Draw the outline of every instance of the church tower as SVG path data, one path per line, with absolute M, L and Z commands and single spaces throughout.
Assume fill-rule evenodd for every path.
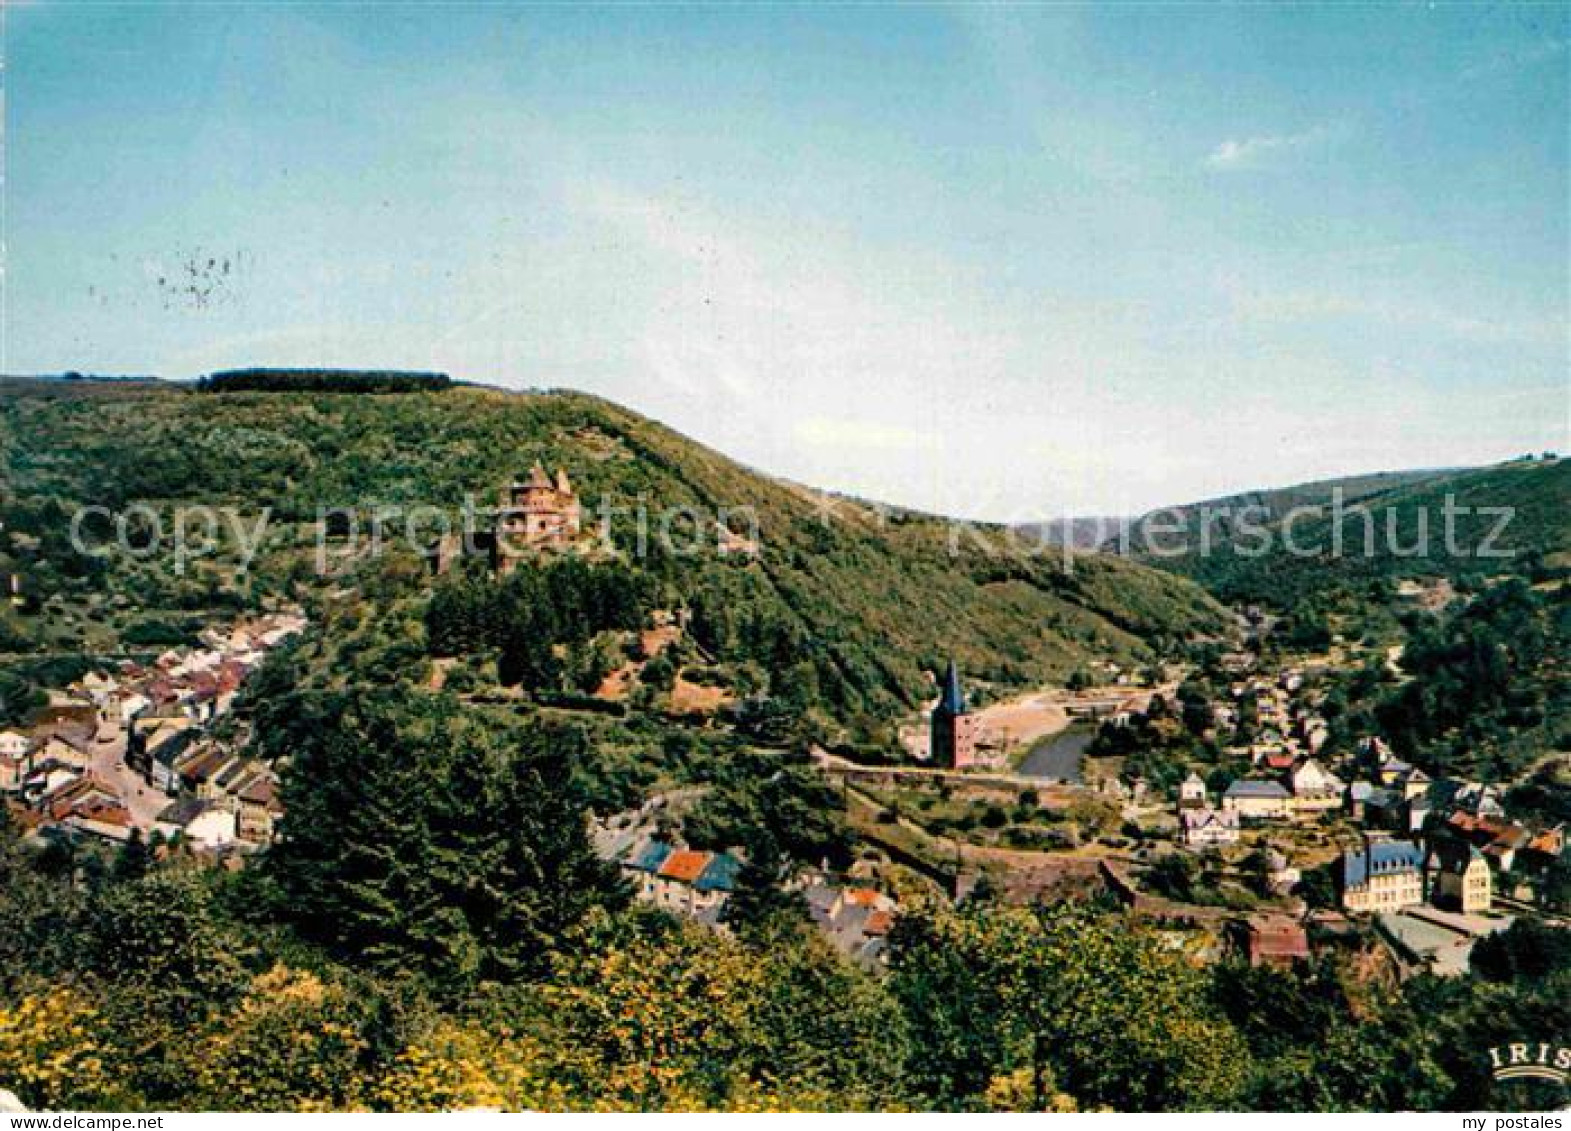
M 938 702 L 932 711 L 930 723 L 931 731 L 930 747 L 932 760 L 935 765 L 948 768 L 963 769 L 978 763 L 977 744 L 978 718 L 968 710 L 955 663 L 951 658 L 942 684 Z

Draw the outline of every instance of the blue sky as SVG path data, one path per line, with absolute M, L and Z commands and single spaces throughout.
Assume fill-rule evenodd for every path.
M 107 5 L 23 3 L 6 7 L 6 372 L 88 370 L 188 376 L 241 364 L 414 366 L 509 386 L 576 386 L 631 405 L 762 469 L 813 484 L 953 513 L 998 518 L 1120 512 L 1327 475 L 1484 461 L 1569 444 L 1569 6 L 937 6 Z

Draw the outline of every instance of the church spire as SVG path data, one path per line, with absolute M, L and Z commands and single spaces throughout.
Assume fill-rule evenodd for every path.
M 951 715 L 962 715 L 967 713 L 965 699 L 961 686 L 957 666 L 951 656 L 948 665 L 939 702 L 939 709 Z

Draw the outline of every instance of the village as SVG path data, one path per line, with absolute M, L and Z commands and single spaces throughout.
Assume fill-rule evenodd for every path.
M 1352 937 L 1375 938 L 1402 972 L 1463 973 L 1474 942 L 1524 916 L 1546 917 L 1540 882 L 1564 853 L 1565 830 L 1512 820 L 1499 785 L 1430 776 L 1370 734 L 1332 754 L 1324 707 L 1332 667 L 1311 658 L 1264 661 L 1259 648 L 1222 653 L 1201 697 L 1187 663 L 1154 664 L 1139 672 L 1102 662 L 1069 683 L 972 704 L 956 661 L 936 678 L 931 702 L 900 730 L 901 757 L 871 766 L 819 747 L 810 752 L 819 773 L 839 787 L 848 821 L 866 850 L 849 869 L 801 868 L 770 878 L 843 954 L 868 970 L 878 967 L 903 900 L 999 898 L 1021 902 L 1105 895 L 1158 926 L 1171 945 L 1203 963 L 1234 953 L 1255 965 L 1291 963 Z M 93 672 L 55 694 L 35 726 L 0 733 L 0 784 L 14 818 L 32 838 L 179 845 L 206 860 L 237 865 L 273 842 L 282 822 L 277 769 L 246 754 L 246 737 L 225 726 L 235 695 L 268 652 L 306 629 L 303 615 L 283 611 L 204 631 L 200 647 Z M 687 846 L 681 818 L 693 791 L 667 790 L 635 809 L 592 821 L 596 852 L 618 865 L 635 899 L 722 932 L 746 865 L 745 852 Z M 576 549 L 582 536 L 579 500 L 565 473 L 538 466 L 503 492 L 484 551 L 495 574 L 506 578 L 531 554 Z M 666 611 L 639 635 L 641 661 L 610 672 L 595 698 L 620 706 L 644 664 L 678 644 L 684 618 Z M 1169 761 L 1159 781 L 1138 772 L 1136 757 L 1184 725 L 1201 731 L 1221 757 L 1213 763 Z M 710 726 L 729 697 L 685 682 L 678 669 L 668 710 L 691 725 Z M 1240 618 L 1241 640 L 1268 630 L 1253 613 Z M 438 546 L 432 564 L 439 574 L 452 564 Z
M 1145 689 L 1123 682 L 1071 691 L 1042 692 L 972 711 L 956 666 L 949 665 L 927 714 L 927 747 L 910 763 L 872 767 L 819 751 L 816 764 L 842 786 L 856 830 L 875 848 L 842 877 L 804 869 L 783 882 L 841 952 L 874 969 L 913 873 L 929 878 L 951 899 L 998 898 L 1020 902 L 1105 895 L 1156 926 L 1171 945 L 1203 964 L 1234 954 L 1253 965 L 1288 965 L 1310 958 L 1317 948 L 1373 943 L 1398 974 L 1464 975 L 1473 944 L 1524 916 L 1560 921 L 1541 906 L 1539 883 L 1564 852 L 1564 826 L 1538 827 L 1508 817 L 1501 787 L 1436 777 L 1394 757 L 1382 739 L 1369 736 L 1343 757 L 1326 756 L 1327 722 L 1318 709 L 1326 693 L 1312 665 L 1293 664 L 1268 672 L 1247 652 L 1224 658 L 1234 677 L 1219 700 L 1203 705 L 1216 727 L 1230 728 L 1245 711 L 1259 721 L 1252 742 L 1227 752 L 1251 767 L 1224 783 L 1193 769 L 1166 791 L 1136 776 L 1031 777 L 1019 742 L 1052 743 L 1040 720 L 1022 725 L 1022 701 L 1082 728 L 1088 721 L 1114 732 L 1181 711 L 1172 683 Z M 597 848 L 618 863 L 641 901 L 721 930 L 743 861 L 728 852 L 693 851 L 667 830 L 683 799 L 672 795 L 597 827 Z M 1010 839 L 1045 820 L 1045 836 Z
M 220 734 L 238 692 L 269 652 L 304 631 L 306 618 L 292 611 L 259 616 L 203 631 L 198 649 L 167 651 L 146 664 L 125 660 L 119 666 L 91 672 L 50 696 L 50 702 L 31 728 L 0 731 L 0 787 L 12 819 L 34 840 L 88 840 L 112 845 L 177 843 L 214 862 L 255 853 L 271 843 L 282 815 L 275 769 L 243 754 L 244 736 Z
M 1382 739 L 1368 735 L 1342 756 L 1327 756 L 1324 669 L 1301 662 L 1266 671 L 1252 652 L 1235 652 L 1222 658 L 1233 677 L 1214 701 L 1182 703 L 1170 683 L 1134 696 L 1126 683 L 1055 696 L 1069 714 L 1099 719 L 1102 734 L 1115 736 L 1143 724 L 1176 720 L 1186 710 L 1207 716 L 1210 735 L 1230 733 L 1246 712 L 1254 722 L 1249 742 L 1222 751 L 1229 762 L 1250 767 L 1238 776 L 1216 767 L 1191 766 L 1178 784 L 1161 790 L 1138 775 L 1117 773 L 1118 759 L 1083 758 L 1087 774 L 1038 780 L 1011 766 L 992 719 L 1013 720 L 1013 704 L 970 710 L 953 664 L 929 713 L 930 738 L 924 766 L 861 768 L 827 756 L 820 762 L 872 811 L 860 829 L 900 859 L 952 862 L 946 878 L 959 899 L 980 888 L 1017 901 L 1103 893 L 1159 925 L 1172 945 L 1205 962 L 1236 952 L 1254 965 L 1306 960 L 1317 942 L 1340 945 L 1368 928 L 1401 973 L 1465 974 L 1473 943 L 1524 916 L 1560 921 L 1542 905 L 1541 888 L 1565 850 L 1565 828 L 1511 819 L 1501 785 L 1433 776 L 1395 757 Z

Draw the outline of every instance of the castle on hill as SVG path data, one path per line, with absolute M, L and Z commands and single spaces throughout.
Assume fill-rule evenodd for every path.
M 499 573 L 508 574 L 527 553 L 543 548 L 559 548 L 575 542 L 581 530 L 581 504 L 565 470 L 558 468 L 554 480 L 537 461 L 526 479 L 513 481 L 505 492 L 495 517 L 493 551 L 494 564 Z

